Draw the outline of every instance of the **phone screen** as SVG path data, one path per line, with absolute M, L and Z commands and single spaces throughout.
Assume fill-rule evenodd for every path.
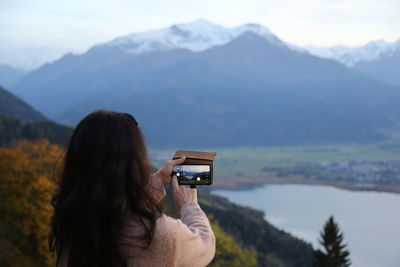
M 177 177 L 178 183 L 178 184 L 183 185 L 210 185 L 212 182 L 212 175 L 210 165 L 178 165 L 174 167 L 174 169 L 173 174 Z

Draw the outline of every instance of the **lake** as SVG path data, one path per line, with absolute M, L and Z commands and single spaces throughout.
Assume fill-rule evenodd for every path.
M 310 185 L 264 185 L 255 189 L 243 190 L 213 190 L 214 194 L 224 196 L 235 203 L 265 211 L 265 219 L 277 227 L 284 230 L 313 244 L 314 248 L 319 247 L 318 238 L 324 224 L 332 214 L 344 234 L 344 240 L 348 245 L 353 267 L 400 267 L 400 195 L 396 194 L 376 192 L 365 192 L 347 191 L 328 186 Z

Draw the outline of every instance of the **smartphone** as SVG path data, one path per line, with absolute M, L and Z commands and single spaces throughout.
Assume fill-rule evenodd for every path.
M 190 186 L 199 185 L 211 185 L 212 183 L 212 166 L 207 164 L 197 165 L 192 164 L 190 165 L 178 165 L 174 167 L 173 173 L 177 178 L 179 186 L 180 185 L 192 185 Z

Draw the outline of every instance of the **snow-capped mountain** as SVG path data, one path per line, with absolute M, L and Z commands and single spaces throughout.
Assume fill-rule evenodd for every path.
M 73 126 L 87 114 L 98 109 L 108 109 L 132 113 L 140 122 L 149 143 L 153 146 L 205 147 L 234 146 L 300 145 L 314 143 L 353 142 L 370 142 L 385 139 L 384 133 L 398 131 L 396 122 L 400 120 L 400 91 L 385 83 L 333 61 L 324 59 L 292 49 L 264 28 L 257 25 L 245 25 L 234 28 L 224 28 L 201 20 L 192 23 L 174 25 L 165 29 L 130 35 L 90 49 L 86 53 L 77 55 L 69 54 L 26 75 L 14 86 L 14 92 L 50 118 Z
M 187 49 L 196 52 L 203 51 L 213 47 L 226 44 L 245 32 L 252 32 L 262 37 L 271 43 L 281 47 L 287 45 L 266 28 L 257 24 L 247 24 L 236 27 L 228 28 L 217 25 L 203 19 L 199 19 L 190 23 L 175 24 L 170 27 L 132 34 L 127 36 L 117 38 L 102 46 L 118 47 L 129 53 L 143 53 L 157 51 L 163 51 L 175 49 Z
M 381 40 L 374 41 L 360 47 L 352 47 L 338 46 L 327 48 L 310 45 L 304 47 L 308 52 L 318 57 L 333 59 L 349 67 L 351 67 L 358 63 L 363 61 L 367 62 L 376 60 L 381 58 L 393 56 L 397 51 L 400 51 L 400 38 L 397 42 L 391 43 Z

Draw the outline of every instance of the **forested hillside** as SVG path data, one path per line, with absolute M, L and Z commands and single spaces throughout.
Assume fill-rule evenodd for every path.
M 69 137 L 72 132 L 72 128 L 55 123 L 49 120 L 28 104 L 21 99 L 17 97 L 0 86 L 0 146 L 4 146 L 9 144 L 13 141 L 22 139 L 29 140 L 34 140 L 40 138 L 44 138 L 49 140 L 53 143 L 61 145 L 65 145 L 67 142 Z
M 312 266 L 313 258 L 313 250 L 311 245 L 285 232 L 278 229 L 266 221 L 265 221 L 263 212 L 247 207 L 234 204 L 225 198 L 211 194 L 208 187 L 200 187 L 199 192 L 199 203 L 214 224 L 220 227 L 224 234 L 229 236 L 234 243 L 229 245 L 230 242 L 220 243 L 220 246 L 229 246 L 234 247 L 236 243 L 242 249 L 241 253 L 231 256 L 231 264 L 244 258 L 248 259 L 248 262 L 257 261 L 257 266 L 264 266 L 273 267 L 284 266 L 291 267 Z M 166 204 L 167 212 L 173 216 L 178 216 L 174 206 L 171 192 L 167 190 Z M 218 265 L 227 255 L 221 255 L 221 258 L 217 258 L 212 262 L 217 266 L 239 266 L 241 265 Z M 241 266 L 253 266 L 245 264 Z
M 0 115 L 0 146 L 4 146 L 9 144 L 13 141 L 22 139 L 29 140 L 34 140 L 40 138 L 45 138 L 49 140 L 53 143 L 63 146 L 67 144 L 69 138 L 72 133 L 72 128 L 54 123 L 50 121 L 30 122 L 23 122 L 18 119 L 6 116 Z
M 18 97 L 14 95 L 2 87 L 0 85 L 0 115 L 5 115 L 11 117 L 17 118 L 24 121 L 43 121 L 47 120 L 45 116 Z
M 206 193 L 201 192 L 200 203 L 207 214 L 211 215 L 214 220 L 223 227 L 224 230 L 246 247 L 253 247 L 257 252 L 258 265 L 271 267 L 278 266 L 296 267 L 307 266 L 311 266 L 313 259 L 313 250 L 311 245 L 283 231 L 279 230 L 264 220 L 264 214 L 260 211 L 234 204 L 224 198 Z
M 33 142 L 27 141 L 14 142 L 11 146 L 0 148 L 0 266 L 6 267 L 39 266 L 54 266 L 54 258 L 47 246 L 47 234 L 49 230 L 49 221 L 52 211 L 50 204 L 50 199 L 56 187 L 55 182 L 57 178 L 55 168 L 59 166 L 63 151 L 60 147 L 44 139 Z M 312 249 L 310 245 L 279 230 L 263 220 L 263 214 L 258 211 L 232 204 L 226 199 L 201 191 L 199 194 L 200 204 L 210 218 L 217 240 L 217 249 L 215 258 L 210 266 L 311 266 L 312 260 Z M 176 216 L 170 192 L 165 202 L 167 213 L 172 216 Z

